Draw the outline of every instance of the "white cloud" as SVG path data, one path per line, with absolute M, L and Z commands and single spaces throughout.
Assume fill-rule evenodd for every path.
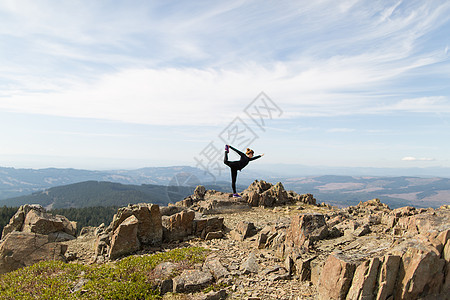
M 435 161 L 435 159 L 433 158 L 419 158 L 408 156 L 407 157 L 403 157 L 402 160 L 403 161 Z

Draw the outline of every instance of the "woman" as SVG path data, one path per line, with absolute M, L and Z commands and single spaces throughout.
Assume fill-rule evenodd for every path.
M 225 145 L 225 154 L 224 163 L 228 166 L 230 167 L 231 171 L 232 185 L 233 193 L 233 197 L 242 197 L 236 192 L 236 188 L 237 170 L 241 171 L 249 162 L 250 161 L 257 159 L 265 155 L 263 154 L 254 157 L 254 151 L 247 147 L 246 154 L 243 153 L 233 147 L 229 145 Z M 230 148 L 240 155 L 240 160 L 238 161 L 228 161 L 228 156 L 229 150 Z

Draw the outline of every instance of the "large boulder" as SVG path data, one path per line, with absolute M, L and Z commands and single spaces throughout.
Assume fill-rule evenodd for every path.
M 139 241 L 142 245 L 157 245 L 161 244 L 163 232 L 162 225 L 162 219 L 158 204 L 153 204 L 141 203 L 139 204 L 129 205 L 126 207 L 120 208 L 114 217 L 110 227 L 111 232 L 113 232 L 117 229 L 119 225 L 132 215 L 136 217 L 138 223 L 137 234 Z
M 173 278 L 173 293 L 191 293 L 200 291 L 209 286 L 213 283 L 213 277 L 210 272 L 206 272 L 199 270 L 184 270 L 181 274 Z
M 356 266 L 353 262 L 347 259 L 343 256 L 335 253 L 332 253 L 327 259 L 322 269 L 317 289 L 318 291 L 318 300 L 345 299 L 351 285 Z
M 419 244 L 418 246 L 409 248 L 404 254 L 401 261 L 397 281 L 396 293 L 395 298 L 408 300 L 409 299 L 416 299 L 428 295 L 439 294 L 444 281 L 444 273 L 445 261 L 441 259 L 434 249 L 428 249 Z
M 0 274 L 16 270 L 16 269 L 32 265 L 43 260 L 56 260 L 65 261 L 64 253 L 68 248 L 60 243 L 58 243 L 49 241 L 49 237 L 38 233 L 13 231 L 7 235 L 0 245 Z
M 163 220 L 164 222 L 164 240 L 167 241 L 182 240 L 186 237 L 191 236 L 194 232 L 194 225 L 195 211 L 183 211 L 169 217 L 165 217 Z
M 38 205 L 23 205 L 18 210 L 14 216 L 10 220 L 9 224 L 5 226 L 2 236 L 3 240 L 6 236 L 6 235 L 14 231 L 19 231 L 43 234 L 44 235 L 48 235 L 54 233 L 65 233 L 73 237 L 76 235 L 77 227 L 76 222 L 71 222 L 64 216 L 58 215 L 54 216 L 46 212 L 42 206 Z
M 308 240 L 309 241 L 313 242 L 327 237 L 329 232 L 328 227 L 326 223 L 324 215 L 320 214 L 299 214 L 292 217 L 290 226 L 287 231 L 286 242 L 286 246 L 291 247 L 300 248 L 305 246 L 309 246 Z
M 194 221 L 193 227 L 194 225 L 194 230 L 195 235 L 203 239 L 205 239 L 208 234 L 211 233 L 218 233 L 222 231 L 223 229 L 223 223 L 224 219 L 223 218 L 215 217 L 210 217 L 212 218 L 208 218 L 194 219 L 193 223 Z
M 253 223 L 245 221 L 242 221 L 237 224 L 236 228 L 231 231 L 230 234 L 231 238 L 238 241 L 242 241 L 247 238 L 256 234 L 256 229 Z
M 109 250 L 109 255 L 110 259 L 114 259 L 126 254 L 134 252 L 140 249 L 140 244 L 138 236 L 138 232 L 139 222 L 137 218 L 133 215 L 131 215 L 118 226 L 114 232 L 111 240 L 111 244 Z
M 393 296 L 395 285 L 400 263 L 402 257 L 395 255 L 385 255 L 382 259 L 378 277 L 378 289 L 376 297 L 377 300 L 385 300 Z
M 22 231 L 23 224 L 25 220 L 25 218 L 30 210 L 35 210 L 39 212 L 45 212 L 44 208 L 40 205 L 30 205 L 26 204 L 28 205 L 23 205 L 19 207 L 18 211 L 15 214 L 10 220 L 8 224 L 4 227 L 2 234 L 2 239 L 4 239 L 8 233 L 12 232 L 13 231 Z
M 204 186 L 200 185 L 199 186 L 198 185 L 194 191 L 193 196 L 194 200 L 201 201 L 199 200 L 203 200 L 206 193 L 206 190 Z
M 378 273 L 378 269 L 380 265 L 380 258 L 374 258 L 369 260 L 363 261 L 356 269 L 353 278 L 351 286 L 346 297 L 348 299 L 374 299 L 375 290 L 376 286 Z
M 64 228 L 63 221 L 59 218 L 43 215 L 46 213 L 41 213 L 35 210 L 31 210 L 26 216 L 24 222 L 22 232 L 32 232 L 41 234 L 46 235 L 54 232 L 63 231 Z

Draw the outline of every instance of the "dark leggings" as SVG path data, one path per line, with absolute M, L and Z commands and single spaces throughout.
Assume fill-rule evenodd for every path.
M 230 167 L 231 171 L 232 186 L 233 192 L 234 194 L 238 193 L 236 191 L 236 181 L 237 177 L 238 167 L 239 162 L 237 161 L 231 161 L 233 162 L 228 161 L 228 154 L 229 153 L 225 152 L 224 163 L 228 166 Z

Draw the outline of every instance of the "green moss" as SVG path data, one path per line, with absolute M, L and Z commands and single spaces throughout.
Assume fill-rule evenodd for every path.
M 202 248 L 193 247 L 177 249 L 166 252 L 143 256 L 131 256 L 114 263 L 87 266 L 79 264 L 67 264 L 57 261 L 51 261 L 41 262 L 32 266 L 20 269 L 0 276 L 0 299 L 107 299 L 119 299 L 123 300 L 134 299 L 160 299 L 159 293 L 151 279 L 150 272 L 160 263 L 168 261 L 185 263 L 190 265 L 204 261 L 208 250 Z M 83 283 L 81 289 L 74 289 L 79 283 Z

